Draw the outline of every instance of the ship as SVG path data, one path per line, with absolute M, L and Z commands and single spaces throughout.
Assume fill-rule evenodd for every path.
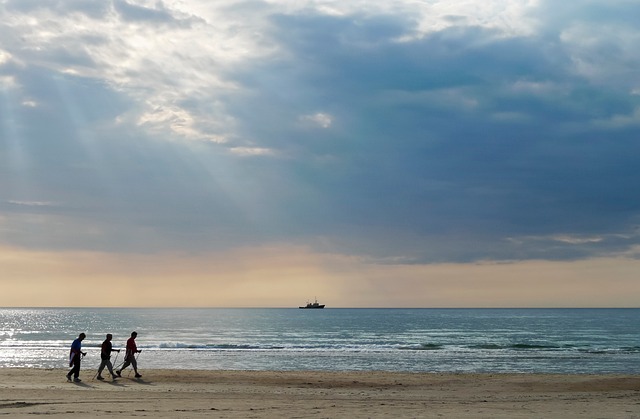
M 309 302 L 304 306 L 299 306 L 299 309 L 323 309 L 325 306 L 325 304 L 319 304 L 316 298 L 315 301 L 313 303 Z

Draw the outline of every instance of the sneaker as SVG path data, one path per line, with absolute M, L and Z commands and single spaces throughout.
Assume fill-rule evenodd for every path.
M 104 380 L 105 379 L 101 376 L 97 376 L 96 379 L 100 380 Z
M 116 373 L 118 377 L 121 377 L 121 370 L 116 370 Z
M 135 374 L 135 378 L 140 378 L 143 376 L 137 373 Z
M 83 381 L 79 378 L 76 378 L 75 377 L 74 382 L 80 382 Z
M 71 379 L 71 376 L 70 375 L 66 375 L 67 381 L 69 382 L 73 381 Z

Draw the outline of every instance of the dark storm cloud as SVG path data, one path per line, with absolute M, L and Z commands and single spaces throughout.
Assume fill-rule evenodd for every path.
M 640 149 L 637 124 L 616 129 L 600 126 L 595 122 L 633 113 L 640 104 L 640 98 L 619 87 L 596 85 L 573 71 L 571 57 L 564 46 L 536 36 L 504 37 L 494 31 L 471 27 L 454 27 L 415 40 L 398 42 L 396 38 L 413 33 L 411 23 L 402 19 L 339 18 L 308 15 L 275 17 L 276 37 L 292 58 L 245 69 L 243 82 L 256 90 L 251 103 L 239 102 L 250 137 L 260 138 L 268 146 L 286 150 L 309 162 L 326 155 L 336 157 L 332 165 L 308 163 L 297 175 L 318 190 L 329 209 L 326 218 L 312 212 L 318 231 L 349 231 L 365 240 L 355 245 L 356 238 L 339 239 L 372 253 L 385 254 L 392 248 L 414 253 L 421 260 L 473 259 L 490 258 L 573 258 L 612 251 L 637 242 L 636 234 L 624 240 L 604 239 L 584 245 L 556 241 L 552 253 L 547 243 L 523 241 L 515 245 L 511 237 L 562 233 L 579 235 L 626 232 L 635 227 L 640 201 L 630 192 L 640 184 L 640 173 L 634 168 L 633 159 Z M 310 104 L 333 115 L 340 128 L 310 135 L 297 131 L 289 123 L 300 109 L 312 111 Z M 291 94 L 279 90 L 287 79 Z

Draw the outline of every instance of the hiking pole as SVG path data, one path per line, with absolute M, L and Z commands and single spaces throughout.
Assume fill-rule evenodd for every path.
M 98 375 L 100 371 L 99 369 L 98 369 L 92 378 L 91 382 L 92 380 L 93 382 Z M 101 359 L 100 363 L 102 364 L 102 357 L 101 355 Z
M 114 370 L 118 370 L 126 361 L 126 353 L 124 359 L 120 364 L 116 366 L 115 363 L 116 365 L 117 356 L 119 355 L 120 351 L 118 351 L 118 352 L 115 359 L 113 365 L 114 363 Z
M 114 368 L 113 365 L 115 365 L 116 364 L 119 353 L 119 351 L 115 351 L 117 352 L 116 356 L 112 365 L 112 369 Z M 93 382 L 98 375 L 100 371 L 98 370 L 94 375 L 92 379 Z M 101 365 L 102 363 L 102 358 L 101 360 Z
M 116 369 L 114 366 L 116 364 L 118 356 L 120 351 L 118 350 L 116 354 L 116 356 L 112 365 L 112 368 L 110 372 L 112 375 L 112 379 L 114 379 L 114 381 L 117 374 L 113 371 Z
M 92 381 L 94 381 L 98 374 L 98 373 L 97 369 L 91 380 Z

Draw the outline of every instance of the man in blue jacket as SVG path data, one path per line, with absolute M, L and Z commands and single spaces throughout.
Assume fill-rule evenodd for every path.
M 82 352 L 81 347 L 81 343 L 86 337 L 85 333 L 80 333 L 77 339 L 74 340 L 71 346 L 70 353 L 69 366 L 73 368 L 71 369 L 66 376 L 68 381 L 71 381 L 71 375 L 74 375 L 74 382 L 80 382 L 79 374 L 80 370 L 81 361 L 81 357 L 86 355 L 86 352 Z

